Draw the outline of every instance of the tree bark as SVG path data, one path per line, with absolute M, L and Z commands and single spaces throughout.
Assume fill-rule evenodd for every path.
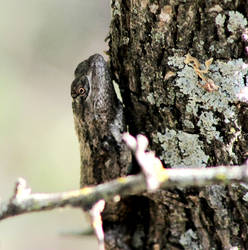
M 151 147 L 161 159 L 166 167 L 198 166 L 203 167 L 225 164 L 242 164 L 247 157 L 248 147 L 248 105 L 238 100 L 237 95 L 248 83 L 245 43 L 240 37 L 247 27 L 248 5 L 247 0 L 223 1 L 135 0 L 112 0 L 112 18 L 109 39 L 111 67 L 115 80 L 119 85 L 125 106 L 125 112 L 131 134 L 143 133 L 149 138 Z M 226 186 L 215 185 L 202 188 L 193 188 L 169 190 L 140 196 L 130 197 L 124 202 L 128 210 L 125 214 L 117 214 L 118 221 L 113 224 L 104 221 L 108 249 L 229 249 L 236 246 L 240 249 L 248 249 L 248 210 L 247 195 L 248 185 L 235 185 Z M 185 62 L 187 53 L 190 60 Z M 211 65 L 209 59 L 213 58 Z

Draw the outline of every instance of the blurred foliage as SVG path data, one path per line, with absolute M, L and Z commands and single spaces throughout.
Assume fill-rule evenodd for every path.
M 79 184 L 79 156 L 78 145 L 75 133 L 71 108 L 70 85 L 76 65 L 90 55 L 97 52 L 101 53 L 108 48 L 103 41 L 107 35 L 110 18 L 110 4 L 108 0 L 94 1 L 41 0 L 31 1 L 13 1 L 1 1 L 0 22 L 0 157 L 0 198 L 7 198 L 12 192 L 15 180 L 20 176 L 24 177 L 35 192 L 51 192 L 68 190 L 78 188 Z M 42 235 L 43 243 L 41 248 L 35 247 L 37 249 L 78 249 L 72 239 L 68 245 L 59 243 L 62 239 L 58 237 L 54 224 L 62 226 L 61 230 L 66 230 L 68 217 L 71 222 L 71 230 L 80 229 L 84 222 L 79 215 L 71 210 L 64 216 L 53 213 L 53 220 L 47 213 L 30 215 L 0 223 L 0 249 L 8 250 L 21 249 L 33 249 L 31 239 L 37 240 L 38 234 Z

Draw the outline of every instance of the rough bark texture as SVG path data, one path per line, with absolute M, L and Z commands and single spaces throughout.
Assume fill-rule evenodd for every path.
M 191 0 L 185 1 L 167 0 L 112 0 L 112 18 L 110 34 L 110 55 L 112 72 L 121 89 L 129 129 L 132 134 L 143 133 L 149 138 L 152 148 L 167 167 L 196 166 L 206 167 L 222 164 L 242 164 L 247 157 L 248 147 L 248 108 L 246 104 L 238 101 L 236 96 L 244 86 L 248 85 L 244 46 L 241 35 L 247 26 L 248 4 L 246 0 L 224 1 L 199 1 Z M 105 229 L 109 248 L 116 249 L 229 249 L 236 246 L 240 249 L 248 249 L 248 220 L 247 185 L 219 186 L 215 185 L 199 189 L 195 188 L 161 191 L 155 194 L 132 197 L 127 200 L 129 211 L 124 215 L 118 213 L 119 222 L 113 224 L 105 222 Z M 187 53 L 198 60 L 203 70 L 208 59 L 213 58 L 213 61 L 203 78 L 199 77 L 192 62 L 187 64 L 185 60 Z M 207 91 L 207 85 L 210 81 L 219 88 L 215 91 Z
M 126 126 L 123 117 L 123 111 L 122 104 L 118 101 L 111 79 L 107 64 L 101 55 L 95 54 L 79 64 L 75 71 L 75 78 L 71 86 L 71 95 L 73 99 L 72 104 L 75 126 L 80 145 L 81 163 L 81 174 L 80 187 L 87 185 L 98 184 L 127 174 L 127 169 L 130 164 L 131 156 L 130 152 L 122 141 L 122 134 Z

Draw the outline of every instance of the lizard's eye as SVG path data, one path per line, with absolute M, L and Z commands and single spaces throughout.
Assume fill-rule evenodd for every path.
M 71 89 L 71 95 L 73 99 L 75 99 L 79 96 L 81 101 L 86 99 L 89 93 L 90 88 L 88 78 L 84 76 L 75 79 L 72 84 Z
M 77 92 L 79 92 L 77 93 L 81 96 L 84 96 L 86 92 L 85 88 L 81 87 L 80 87 Z

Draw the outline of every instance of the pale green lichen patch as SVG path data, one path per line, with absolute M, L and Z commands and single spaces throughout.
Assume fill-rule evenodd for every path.
M 185 119 L 184 118 L 183 123 L 185 127 L 185 128 L 192 129 L 194 128 L 194 124 L 189 120 Z
M 225 23 L 226 16 L 221 14 L 218 14 L 215 19 L 216 26 L 217 25 L 221 27 L 224 26 L 224 21 Z
M 195 73 L 193 68 L 187 65 L 182 69 L 183 70 L 177 72 L 178 77 L 176 81 L 176 85 L 183 89 L 183 94 L 191 95 L 192 94 L 197 95 L 197 96 L 201 94 L 202 89 L 199 87 L 200 88 L 196 88 L 196 87 L 198 83 L 198 77 Z
M 149 93 L 149 95 L 147 97 L 148 102 L 153 105 L 156 103 L 154 97 L 152 93 Z
M 180 69 L 184 68 L 185 64 L 184 63 L 185 57 L 182 57 L 180 56 L 175 55 L 173 56 L 168 57 L 168 65 L 170 65 L 176 67 Z
M 199 250 L 203 248 L 199 245 L 197 240 L 198 238 L 197 234 L 191 229 L 187 230 L 184 234 L 182 234 L 179 241 L 180 243 L 184 248 L 184 249 Z
M 207 91 L 200 85 L 204 84 L 191 66 L 184 63 L 185 57 L 178 56 L 168 57 L 168 64 L 177 69 L 176 73 L 177 77 L 174 83 L 177 88 L 175 88 L 174 97 L 177 100 L 185 100 L 185 105 L 183 110 L 184 114 L 182 121 L 183 126 L 183 130 L 166 129 L 166 133 L 158 133 L 153 135 L 154 142 L 160 144 L 163 150 L 160 157 L 164 162 L 173 166 L 206 166 L 210 157 L 205 153 L 204 142 L 206 142 L 210 145 L 218 141 L 222 146 L 224 139 L 223 131 L 226 129 L 228 138 L 231 138 L 230 128 L 234 128 L 239 131 L 237 105 L 238 100 L 237 95 L 245 85 L 245 79 L 247 76 L 247 67 L 244 67 L 245 64 L 242 59 L 232 60 L 226 63 L 222 61 L 216 61 L 211 64 L 206 74 L 205 72 L 206 79 L 211 79 L 214 83 L 218 87 L 216 91 Z M 160 103 L 159 97 L 153 95 L 148 97 L 150 103 L 157 105 L 157 101 Z M 234 140 L 230 140 L 229 145 L 232 151 Z M 204 64 L 200 64 L 200 68 L 204 69 Z M 197 134 L 193 132 L 198 130 Z
M 209 157 L 205 154 L 201 147 L 203 143 L 199 139 L 198 135 L 186 133 L 184 132 L 167 129 L 164 135 L 159 132 L 154 136 L 154 141 L 160 144 L 163 149 L 163 154 L 159 157 L 166 162 L 165 163 L 169 164 L 174 167 L 178 167 L 193 166 L 197 167 L 202 166 L 202 167 L 206 166 Z
M 199 123 L 195 124 L 200 128 L 200 132 L 206 139 L 209 144 L 214 139 L 223 142 L 223 138 L 220 135 L 219 131 L 216 130 L 216 126 L 218 125 L 219 119 L 215 113 L 216 112 L 223 114 L 225 123 L 229 123 L 233 121 L 237 120 L 236 107 L 235 103 L 238 102 L 237 95 L 245 85 L 244 80 L 247 73 L 247 67 L 244 67 L 245 64 L 242 59 L 234 60 L 228 62 L 216 61 L 211 65 L 207 76 L 213 80 L 215 84 L 219 87 L 217 91 L 208 92 L 199 85 L 200 82 L 193 68 L 187 65 L 182 68 L 182 64 L 184 57 L 169 57 L 169 64 L 178 67 L 177 75 L 178 77 L 174 84 L 180 88 L 180 92 L 176 93 L 177 98 L 182 98 L 184 95 L 188 96 L 188 101 L 185 105 L 186 112 L 185 117 L 190 119 L 193 116 L 197 118 Z M 184 121 L 184 124 L 189 124 L 192 128 L 192 124 Z M 203 109 L 199 115 L 199 108 Z
M 247 20 L 242 14 L 237 11 L 229 11 L 229 19 L 227 27 L 229 31 L 233 33 L 240 30 L 244 29 L 247 24 Z
M 201 134 L 205 135 L 208 143 L 211 143 L 211 140 L 214 139 L 214 138 L 220 140 L 218 141 L 223 141 L 222 137 L 220 136 L 220 132 L 218 131 L 216 131 L 216 129 L 215 125 L 217 125 L 219 120 L 219 118 L 215 118 L 213 112 L 208 111 L 203 111 L 199 117 L 199 120 L 197 124 L 200 128 L 200 130 Z
M 243 30 L 246 26 L 247 24 L 247 20 L 240 12 L 236 11 L 229 11 L 228 13 L 229 17 L 227 27 L 228 31 L 232 33 Z M 220 27 L 224 27 L 224 24 L 227 17 L 225 16 L 227 15 L 219 14 L 218 14 L 215 19 L 215 21 L 216 25 Z
M 216 69 L 219 69 L 222 75 L 221 79 L 220 79 L 218 75 L 218 80 L 221 80 L 220 84 L 221 84 L 221 90 L 226 92 L 229 93 L 230 97 L 229 99 L 233 99 L 231 100 L 236 101 L 236 96 L 245 85 L 244 82 L 244 76 L 247 75 L 247 67 L 244 66 L 246 65 L 241 58 L 237 60 L 229 61 L 228 63 L 218 62 L 216 63 L 218 64 Z

